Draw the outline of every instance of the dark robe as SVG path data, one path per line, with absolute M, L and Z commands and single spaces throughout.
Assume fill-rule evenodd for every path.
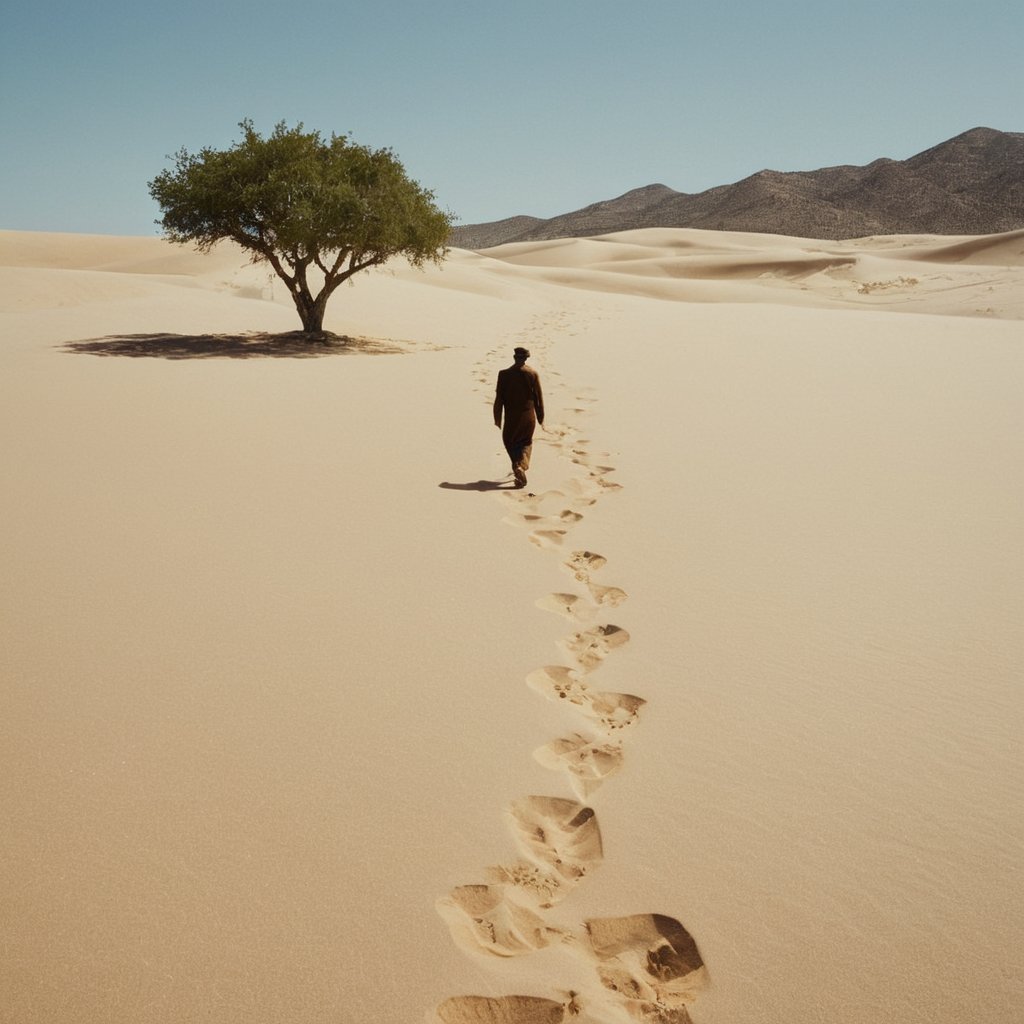
M 543 424 L 544 418 L 543 396 L 539 377 L 534 369 L 514 363 L 512 367 L 499 371 L 494 404 L 494 418 L 496 424 L 501 424 L 504 415 L 502 438 L 514 470 L 525 471 L 529 466 L 534 431 L 538 422 Z

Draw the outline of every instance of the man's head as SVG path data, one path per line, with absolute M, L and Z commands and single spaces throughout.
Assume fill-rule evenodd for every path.
M 524 364 L 530 355 L 529 350 L 520 346 L 515 347 L 513 352 L 514 360 L 517 364 Z

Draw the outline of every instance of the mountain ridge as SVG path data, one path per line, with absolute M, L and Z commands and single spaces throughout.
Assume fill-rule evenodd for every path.
M 469 250 L 507 243 L 604 234 L 649 227 L 694 228 L 776 234 L 836 240 L 878 234 L 990 234 L 1024 227 L 1024 135 L 978 126 L 901 161 L 881 156 L 865 165 L 840 165 L 809 171 L 760 170 L 738 181 L 696 193 L 681 193 L 659 182 L 633 189 L 619 196 L 546 219 L 521 215 L 494 222 L 455 226 L 448 244 Z

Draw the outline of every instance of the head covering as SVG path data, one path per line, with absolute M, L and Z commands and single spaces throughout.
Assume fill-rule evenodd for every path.
M 513 353 L 515 357 L 528 358 L 530 355 L 530 351 L 526 348 L 520 346 L 514 347 Z

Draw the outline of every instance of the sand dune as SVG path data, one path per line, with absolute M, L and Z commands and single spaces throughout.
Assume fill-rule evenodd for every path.
M 836 242 L 715 232 L 647 229 L 588 239 L 571 239 L 507 244 L 487 251 L 487 255 L 564 286 L 683 302 L 780 302 L 829 308 L 864 308 L 866 301 L 884 305 L 888 310 L 1019 319 L 1024 317 L 1018 279 L 1014 270 L 1024 261 L 1024 231 L 959 240 L 891 237 Z M 968 291 L 970 298 L 954 292 L 954 288 Z M 993 267 L 1004 268 L 993 277 Z M 951 274 L 950 264 L 960 265 Z
M 916 250 L 910 250 L 915 258 L 937 262 L 950 262 L 1018 267 L 1024 266 L 1024 229 L 1003 234 L 973 237 L 951 243 L 937 240 Z
M 0 397 L 4 715 L 0 716 L 0 866 L 5 883 L 0 1018 L 23 1024 L 440 1022 L 444 1024 L 786 1024 L 1017 1020 L 1024 996 L 1019 882 L 1024 844 L 1021 696 L 1024 232 L 975 238 L 879 237 L 841 241 L 661 229 L 453 253 L 441 270 L 388 266 L 336 294 L 325 324 L 347 340 L 309 352 L 291 336 L 299 321 L 281 286 L 228 245 L 204 257 L 154 239 L 0 232 Z M 514 490 L 490 409 L 495 377 L 517 343 L 531 347 L 549 406 L 525 490 Z

